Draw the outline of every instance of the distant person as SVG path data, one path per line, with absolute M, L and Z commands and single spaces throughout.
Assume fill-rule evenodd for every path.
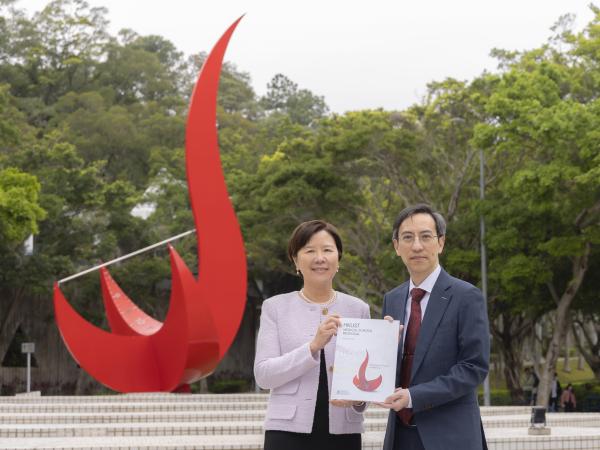
M 340 400 L 329 400 L 335 344 L 334 336 L 340 323 L 340 317 L 355 318 L 370 318 L 369 306 L 362 300 L 334 290 L 332 285 L 342 257 L 342 242 L 336 228 L 324 221 L 314 220 L 299 225 L 293 232 L 288 244 L 288 255 L 303 281 L 302 289 L 269 298 L 263 302 L 255 356 L 254 371 L 257 385 L 271 391 L 266 412 L 264 450 L 360 450 L 365 403 Z
M 535 405 L 537 400 L 537 393 L 539 385 L 539 377 L 533 368 L 526 368 L 527 379 L 527 383 L 531 388 L 530 405 Z
M 559 399 L 562 393 L 562 389 L 558 377 L 558 375 L 555 371 L 553 378 L 551 382 L 551 392 L 549 402 L 549 411 L 554 412 L 558 411 Z
M 565 412 L 574 412 L 576 407 L 576 399 L 575 395 L 573 391 L 573 387 L 571 383 L 569 383 L 566 388 L 562 393 L 560 398 L 560 402 L 561 406 Z

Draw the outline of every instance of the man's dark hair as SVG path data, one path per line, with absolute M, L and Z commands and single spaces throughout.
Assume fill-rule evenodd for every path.
M 336 228 L 331 224 L 322 220 L 314 220 L 301 223 L 296 227 L 291 236 L 288 243 L 288 247 L 287 251 L 289 259 L 293 262 L 300 249 L 306 245 L 313 235 L 323 230 L 327 231 L 333 237 L 338 253 L 338 261 L 341 260 L 343 251 L 341 238 Z
M 446 230 L 446 222 L 442 215 L 434 210 L 427 204 L 418 204 L 416 205 L 410 206 L 402 210 L 398 215 L 394 223 L 393 234 L 392 236 L 394 240 L 398 239 L 399 228 L 405 220 L 417 214 L 428 214 L 433 218 L 436 228 L 437 237 L 445 236 Z

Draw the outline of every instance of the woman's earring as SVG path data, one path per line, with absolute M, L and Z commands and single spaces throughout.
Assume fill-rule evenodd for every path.
M 336 273 L 339 272 L 340 266 L 338 266 L 336 270 Z
M 300 271 L 297 267 L 296 269 L 296 273 L 299 277 L 300 273 Z

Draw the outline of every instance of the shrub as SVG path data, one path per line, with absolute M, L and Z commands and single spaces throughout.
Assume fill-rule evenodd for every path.
M 493 406 L 507 406 L 512 405 L 512 402 L 509 390 L 507 389 L 492 389 L 490 392 L 490 401 Z M 478 395 L 479 404 L 482 405 L 484 404 L 484 398 L 483 393 L 481 390 Z
M 236 393 L 247 392 L 251 389 L 247 380 L 239 379 L 233 379 L 231 380 L 219 380 L 209 384 L 208 388 L 210 393 Z

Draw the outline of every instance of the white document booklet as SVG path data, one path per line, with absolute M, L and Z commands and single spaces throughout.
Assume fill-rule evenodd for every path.
M 331 399 L 383 402 L 387 397 L 394 392 L 395 386 L 396 370 L 399 330 L 399 321 L 390 322 L 386 320 L 372 319 L 355 319 L 343 318 L 337 333 L 331 395 Z

